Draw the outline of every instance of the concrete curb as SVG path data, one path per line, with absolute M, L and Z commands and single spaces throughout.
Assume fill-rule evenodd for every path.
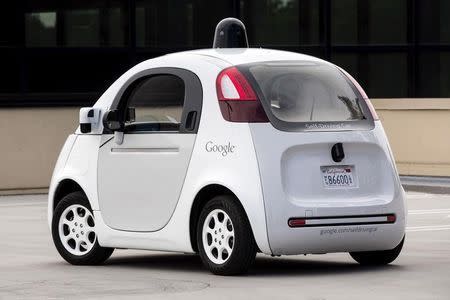
M 442 177 L 420 176 L 400 176 L 401 181 L 403 186 L 406 191 L 422 192 L 426 193 L 441 194 L 450 194 L 450 177 Z
M 48 192 L 48 188 L 33 188 L 29 189 L 14 189 L 0 190 L 0 196 L 20 195 L 24 195 L 43 194 L 47 194 Z

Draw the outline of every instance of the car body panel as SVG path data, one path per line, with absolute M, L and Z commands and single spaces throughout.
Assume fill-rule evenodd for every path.
M 269 124 L 250 124 L 261 173 L 270 246 L 275 254 L 292 254 L 339 251 L 357 251 L 387 249 L 395 247 L 403 237 L 405 218 L 403 203 L 403 191 L 391 160 L 380 121 L 376 121 L 375 129 L 366 131 L 314 132 L 281 132 L 275 129 Z M 375 215 L 395 213 L 397 217 L 396 225 L 365 225 L 380 229 L 373 232 L 353 230 L 339 235 L 340 244 L 336 245 L 329 239 L 320 235 L 320 231 L 332 228 L 328 226 L 312 228 L 290 228 L 287 221 L 291 218 Z M 320 166 L 353 166 L 357 186 L 350 188 L 324 188 Z M 343 143 L 345 158 L 340 162 L 333 162 L 330 149 L 337 142 Z M 352 228 L 362 225 L 346 226 Z
M 98 211 L 97 176 L 97 164 L 98 150 L 101 140 L 101 135 L 70 135 L 57 162 L 57 168 L 55 168 L 49 190 L 48 217 L 49 226 L 51 226 L 51 218 L 53 214 L 55 192 L 61 182 L 65 180 L 71 180 L 77 183 L 82 189 L 88 198 L 92 209 Z
M 103 218 L 108 226 L 115 229 L 130 231 L 156 231 L 165 226 L 172 214 L 178 201 L 190 160 L 195 140 L 196 134 L 158 133 L 124 134 L 123 143 L 119 145 L 112 139 L 99 148 L 98 189 L 99 198 L 109 200 L 100 202 L 100 208 Z

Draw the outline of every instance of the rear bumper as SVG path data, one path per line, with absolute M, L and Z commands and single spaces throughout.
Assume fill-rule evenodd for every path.
M 400 185 L 396 197 L 388 205 L 357 207 L 340 207 L 341 214 L 336 214 L 337 207 L 332 208 L 333 213 L 326 213 L 332 210 L 322 208 L 316 211 L 323 212 L 313 217 L 304 217 L 304 225 L 288 222 L 300 218 L 291 215 L 292 212 L 285 211 L 284 217 L 272 218 L 268 228 L 269 243 L 273 254 L 278 255 L 313 254 L 337 252 L 371 251 L 392 249 L 399 244 L 405 234 L 406 218 L 405 194 Z
M 390 224 L 366 224 L 350 225 L 344 224 L 334 225 L 291 228 L 287 226 L 283 233 L 276 236 L 270 236 L 270 243 L 273 254 L 278 255 L 285 255 L 338 252 L 368 251 L 392 249 L 400 242 L 404 235 L 405 231 L 405 220 L 403 219 Z

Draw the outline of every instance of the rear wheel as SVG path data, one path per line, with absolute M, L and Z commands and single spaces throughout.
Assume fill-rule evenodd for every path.
M 197 228 L 197 242 L 200 256 L 204 265 L 213 273 L 217 275 L 233 275 L 245 273 L 253 262 L 255 258 L 257 248 L 254 239 L 249 222 L 245 213 L 233 196 L 223 195 L 214 198 L 205 205 L 201 212 Z
M 94 217 L 88 200 L 83 192 L 74 192 L 64 197 L 58 204 L 54 212 L 52 222 L 52 235 L 55 246 L 62 257 L 68 262 L 75 265 L 91 265 L 100 264 L 110 257 L 114 249 L 101 247 L 98 243 Z
M 404 242 L 405 238 L 404 236 L 400 243 L 394 248 L 390 250 L 375 251 L 357 252 L 350 252 L 351 257 L 361 265 L 385 265 L 390 263 L 394 261 L 399 255 L 402 249 Z

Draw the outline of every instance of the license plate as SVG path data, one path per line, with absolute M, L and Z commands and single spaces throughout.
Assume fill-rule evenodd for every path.
M 353 166 L 322 166 L 321 169 L 323 183 L 325 187 L 330 188 L 336 188 L 355 187 L 355 179 L 356 175 L 355 175 Z

